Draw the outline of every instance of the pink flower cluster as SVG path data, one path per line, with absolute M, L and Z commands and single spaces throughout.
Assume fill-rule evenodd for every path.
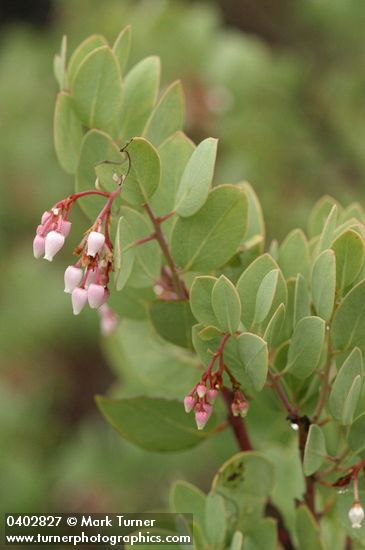
M 242 417 L 242 418 L 246 417 L 248 410 L 249 405 L 245 398 L 243 394 L 240 390 L 235 390 L 232 403 L 231 404 L 231 411 L 233 416 L 238 417 Z
M 220 386 L 219 381 L 214 385 L 207 387 L 203 377 L 202 379 L 184 399 L 184 404 L 185 412 L 190 413 L 193 409 L 195 413 L 195 419 L 198 430 L 202 430 L 208 422 L 213 410 L 213 406 L 218 394 Z
M 108 193 L 101 191 L 86 191 L 78 193 L 58 202 L 51 210 L 44 213 L 41 220 L 41 224 L 37 227 L 36 235 L 33 241 L 33 251 L 35 258 L 43 257 L 50 262 L 61 249 L 71 229 L 71 223 L 68 218 L 71 207 L 81 197 L 93 194 L 101 195 L 108 198 L 106 203 L 95 222 L 86 233 L 80 244 L 75 250 L 75 254 L 81 257 L 74 265 L 68 266 L 64 274 L 65 292 L 71 294 L 73 313 L 78 316 L 87 303 L 93 309 L 104 308 L 100 311 L 103 333 L 108 333 L 115 327 L 116 319 L 115 313 L 104 305 L 109 296 L 108 286 L 110 273 L 113 269 L 113 249 L 108 230 L 112 203 L 119 190 L 112 193 Z

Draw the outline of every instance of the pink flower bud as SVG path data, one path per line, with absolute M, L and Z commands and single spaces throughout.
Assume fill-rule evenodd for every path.
M 96 309 L 98 308 L 104 303 L 105 299 L 105 290 L 103 286 L 98 284 L 93 283 L 89 285 L 87 292 L 87 296 L 89 304 L 92 309 Z
M 190 395 L 189 395 L 184 398 L 184 404 L 185 412 L 188 413 L 194 408 L 195 404 L 195 398 Z
M 204 407 L 205 412 L 208 414 L 208 419 L 209 419 L 213 411 L 213 406 L 209 404 L 205 404 Z
M 86 304 L 87 302 L 87 293 L 86 289 L 80 288 L 75 288 L 72 292 L 72 301 L 73 311 L 74 315 L 78 315 L 82 310 Z
M 195 418 L 198 430 L 202 430 L 205 426 L 209 419 L 209 414 L 205 411 L 196 411 L 195 416 Z
M 233 401 L 231 405 L 232 416 L 236 417 L 240 416 L 240 410 L 239 403 L 235 401 Z
M 199 397 L 202 398 L 204 397 L 207 391 L 207 389 L 205 385 L 203 384 L 199 384 L 197 387 L 196 391 Z
M 105 242 L 105 235 L 99 232 L 93 231 L 89 234 L 87 241 L 87 255 L 94 257 L 100 251 L 103 246 Z
M 73 290 L 78 286 L 81 281 L 83 274 L 82 269 L 74 266 L 69 266 L 66 270 L 64 276 L 65 287 L 64 292 L 68 293 L 72 293 Z
M 248 404 L 246 401 L 239 403 L 239 415 L 243 418 L 247 416 L 248 410 L 249 405 Z
M 48 211 L 45 211 L 42 216 L 41 219 L 41 223 L 42 225 L 46 223 L 51 215 L 52 215 L 52 213 Z
M 216 389 L 212 388 L 207 391 L 206 398 L 209 403 L 213 404 L 217 398 L 218 392 Z
M 98 309 L 101 319 L 100 328 L 103 336 L 107 336 L 113 332 L 116 328 L 118 324 L 118 320 L 117 316 L 114 311 L 105 304 L 104 304 Z
M 62 235 L 66 238 L 69 234 L 71 230 L 72 224 L 70 221 L 66 220 L 62 220 L 60 226 L 60 231 Z
M 44 259 L 49 260 L 47 261 L 52 261 L 54 257 L 64 245 L 65 237 L 60 233 L 56 231 L 50 231 L 47 235 L 45 239 L 45 252 Z
M 45 250 L 45 238 L 39 235 L 36 235 L 33 241 L 33 251 L 34 257 L 38 259 L 39 258 L 44 254 Z
M 42 225 L 38 225 L 36 230 L 36 234 L 39 235 L 41 235 L 42 236 L 44 232 L 44 226 Z

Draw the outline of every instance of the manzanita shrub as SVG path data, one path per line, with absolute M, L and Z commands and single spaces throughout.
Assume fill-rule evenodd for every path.
M 60 86 L 55 112 L 55 146 L 61 166 L 75 177 L 75 192 L 44 212 L 34 240 L 34 256 L 53 260 L 71 230 L 70 213 L 77 202 L 91 221 L 74 252 L 77 260 L 65 270 L 65 292 L 71 293 L 73 311 L 77 316 L 87 304 L 100 312 L 106 351 L 111 361 L 118 364 L 133 391 L 124 399 L 97 398 L 97 403 L 104 416 L 126 439 L 147 450 L 161 452 L 185 451 L 225 430 L 233 430 L 240 451 L 223 464 L 216 475 L 208 496 L 186 482 L 176 482 L 171 491 L 171 507 L 173 511 L 194 513 L 194 522 L 179 529 L 193 530 L 195 549 L 311 549 L 365 547 L 364 511 L 361 504 L 365 466 L 365 416 L 363 358 L 365 347 L 365 215 L 359 203 L 343 208 L 331 197 L 320 199 L 309 216 L 307 235 L 300 229 L 292 230 L 282 243 L 266 245 L 264 223 L 259 201 L 249 183 L 212 185 L 218 140 L 209 138 L 196 145 L 183 133 L 184 103 L 181 84 L 176 81 L 159 94 L 160 63 L 157 57 L 147 57 L 126 72 L 131 29 L 125 28 L 111 48 L 103 36 L 93 35 L 82 43 L 66 62 L 66 38 L 55 60 L 55 73 Z M 259 453 L 250 442 L 257 439 L 250 418 L 259 409 L 264 412 L 267 434 L 280 412 L 284 421 L 288 450 L 295 439 L 302 480 L 300 495 L 293 502 L 291 515 L 272 496 L 275 486 L 275 470 L 261 441 Z

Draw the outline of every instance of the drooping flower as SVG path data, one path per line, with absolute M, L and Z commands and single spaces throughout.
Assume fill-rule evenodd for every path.
M 348 516 L 352 526 L 352 528 L 357 529 L 361 528 L 365 515 L 364 510 L 361 505 L 359 501 L 354 501 L 354 502 L 348 513 Z
M 44 259 L 49 260 L 47 261 L 52 261 L 55 255 L 60 251 L 63 246 L 65 241 L 65 237 L 59 232 L 55 230 L 51 230 L 46 236 L 45 241 L 45 252 Z
M 96 257 L 97 252 L 98 254 L 104 245 L 105 241 L 105 237 L 103 233 L 95 231 L 91 231 L 89 234 L 87 241 L 87 255 L 92 257 Z

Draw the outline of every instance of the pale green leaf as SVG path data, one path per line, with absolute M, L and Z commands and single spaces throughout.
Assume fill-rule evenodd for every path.
M 173 134 L 182 129 L 185 115 L 185 106 L 183 89 L 180 81 L 176 81 L 169 86 L 164 93 L 151 114 L 149 119 L 143 132 L 147 139 L 157 147 Z
M 279 269 L 274 269 L 267 274 L 262 281 L 256 295 L 255 313 L 253 322 L 255 325 L 261 323 L 265 320 L 269 313 L 272 308 L 272 306 L 277 290 L 279 279 Z
M 235 185 L 221 185 L 210 191 L 207 201 L 204 205 L 195 215 L 188 218 L 178 218 L 174 226 L 171 238 L 171 250 L 176 263 L 184 271 L 205 271 L 222 266 L 234 255 L 238 248 L 246 229 L 247 211 L 247 200 L 245 194 Z
M 72 88 L 75 76 L 82 62 L 86 57 L 89 54 L 96 49 L 107 45 L 107 42 L 104 36 L 95 34 L 93 34 L 83 41 L 74 51 L 71 57 L 67 68 L 67 72 L 69 84 Z
M 311 212 L 309 217 L 308 228 L 308 233 L 311 238 L 320 235 L 323 229 L 325 223 L 334 205 L 339 206 L 336 200 L 329 196 L 325 195 L 316 203 Z
M 212 292 L 212 305 L 214 313 L 223 332 L 228 332 L 232 334 L 236 332 L 240 323 L 241 309 L 241 304 L 239 296 L 235 287 L 223 274 L 214 284 Z
M 119 34 L 113 45 L 113 50 L 118 60 L 121 72 L 122 75 L 126 67 L 128 61 L 131 43 L 131 26 L 129 25 L 123 29 Z
M 145 138 L 134 138 L 125 149 L 129 155 L 131 164 L 129 173 L 123 185 L 122 196 L 126 201 L 133 205 L 140 205 L 148 203 L 158 187 L 160 180 L 160 160 L 157 150 Z
M 325 337 L 325 322 L 318 317 L 311 316 L 303 318 L 299 321 L 295 328 L 290 344 L 288 355 L 288 362 L 286 366 L 286 370 L 296 377 L 301 379 L 309 376 L 318 366 Z
M 132 68 L 127 74 L 124 81 L 124 89 L 122 106 L 120 118 L 120 132 L 125 142 L 133 137 L 142 135 L 146 123 L 152 111 L 156 101 L 159 87 L 160 75 L 160 61 L 158 57 L 153 56 L 144 59 Z
M 317 257 L 313 266 L 312 275 L 312 280 L 311 284 L 313 301 L 317 314 L 326 321 L 330 319 L 333 309 L 335 296 L 336 278 L 336 261 L 334 252 L 331 250 L 325 250 Z
M 340 304 L 334 316 L 331 328 L 331 337 L 334 350 L 339 351 L 345 351 L 354 347 L 358 346 L 364 354 L 365 350 L 365 279 L 354 287 L 345 297 Z
M 178 346 L 188 348 L 192 348 L 192 330 L 195 320 L 191 312 L 190 306 L 188 301 L 160 301 L 158 300 L 151 303 L 149 312 L 152 323 L 155 329 L 160 336 L 166 340 Z
M 60 53 L 55 55 L 53 64 L 54 74 L 57 81 L 59 85 L 61 91 L 67 89 L 67 80 L 66 67 L 67 45 L 67 37 L 64 35 L 62 39 Z
M 282 333 L 282 329 L 284 325 L 285 317 L 286 312 L 284 304 L 280 304 L 272 317 L 269 322 L 265 331 L 263 338 L 266 341 L 269 348 L 274 348 L 281 344 L 283 338 Z
M 102 46 L 88 54 L 81 63 L 75 75 L 72 85 L 72 96 L 75 109 L 84 125 L 90 128 L 96 128 L 107 130 L 111 128 L 120 110 L 122 98 L 122 84 L 120 70 L 118 62 L 114 53 L 108 46 Z
M 255 334 L 249 333 L 248 332 L 240 335 L 237 340 L 238 351 L 244 368 L 256 391 L 261 391 L 263 388 L 267 377 L 268 369 L 268 350 L 266 342 L 261 338 Z
M 218 321 L 213 310 L 212 301 L 212 294 L 213 288 L 217 280 L 215 277 L 207 276 L 201 276 L 195 278 L 190 291 L 190 304 L 192 312 L 196 319 L 205 326 L 218 326 Z
M 301 274 L 298 274 L 296 280 L 294 298 L 294 326 L 304 317 L 308 317 L 311 313 L 310 302 L 310 298 L 306 280 L 304 278 Z
M 312 424 L 309 429 L 305 447 L 303 466 L 305 476 L 310 476 L 316 472 L 319 469 L 323 462 L 327 453 L 326 448 L 325 438 L 323 433 L 320 427 L 316 424 Z
M 79 159 L 81 144 L 83 136 L 82 125 L 75 113 L 73 108 L 72 101 L 69 95 L 64 92 L 60 92 L 57 97 L 54 119 L 54 140 L 56 153 L 59 161 L 63 169 L 67 172 L 73 174 L 76 172 Z
M 334 237 L 337 223 L 338 219 L 338 208 L 336 203 L 332 208 L 326 220 L 321 234 L 318 242 L 317 249 L 318 254 L 330 247 Z
M 298 550 L 326 550 L 326 547 L 321 537 L 319 525 L 306 505 L 300 504 L 295 511 L 295 520 L 296 532 L 299 543 Z
M 213 432 L 208 430 L 215 424 L 212 418 L 207 428 L 203 433 L 195 429 L 192 417 L 185 413 L 183 405 L 178 401 L 159 398 L 138 397 L 118 400 L 97 396 L 97 405 L 104 416 L 113 427 L 128 441 L 146 450 L 157 452 L 174 452 L 193 447 L 207 439 Z
M 193 514 L 194 522 L 203 530 L 205 523 L 205 511 L 206 497 L 202 491 L 190 483 L 183 481 L 178 481 L 173 484 L 170 493 L 170 504 L 174 512 L 179 513 L 186 513 Z
M 190 157 L 194 149 L 194 143 L 182 132 L 177 132 L 163 143 L 159 148 L 159 153 L 161 165 L 161 179 L 159 187 L 153 196 L 151 202 L 152 207 L 156 215 L 162 216 L 173 209 L 175 203 L 175 199 L 181 176 Z M 166 225 L 173 221 L 173 217 L 164 223 L 164 231 L 166 235 Z
M 330 411 L 334 418 L 345 424 L 351 423 L 358 402 L 359 396 L 353 394 L 357 392 L 358 382 L 354 381 L 360 376 L 360 388 L 363 371 L 363 363 L 362 354 L 359 348 L 354 348 L 348 356 L 339 370 L 333 385 L 329 398 L 329 405 Z
M 364 243 L 360 235 L 356 232 L 352 230 L 348 230 L 339 235 L 331 245 L 336 257 L 336 285 L 341 291 L 352 283 L 353 283 L 360 271 L 364 261 Z
M 242 306 L 241 320 L 246 327 L 251 327 L 254 319 L 257 296 L 258 291 L 262 282 L 267 274 L 273 270 L 279 270 L 278 265 L 269 254 L 264 254 L 251 263 L 242 274 L 237 283 L 237 288 L 241 301 Z M 287 291 L 286 284 L 280 272 L 273 302 L 269 314 L 273 315 L 280 303 L 286 304 L 287 300 Z
M 183 217 L 189 217 L 196 213 L 206 202 L 211 185 L 213 176 L 216 157 L 218 140 L 212 138 L 208 138 L 199 144 L 194 151 L 189 160 L 182 175 L 180 185 L 178 189 L 176 200 L 175 209 L 178 214 Z
M 285 278 L 294 277 L 299 273 L 306 279 L 308 279 L 309 273 L 309 265 L 310 261 L 309 256 L 309 249 L 307 240 L 302 230 L 296 229 L 291 232 L 283 242 L 279 249 L 279 258 L 278 262 Z
M 226 510 L 223 497 L 217 494 L 211 493 L 207 496 L 206 502 L 205 519 L 205 532 L 207 533 L 207 537 L 213 549 L 217 549 L 221 548 L 224 542 L 227 528 Z

